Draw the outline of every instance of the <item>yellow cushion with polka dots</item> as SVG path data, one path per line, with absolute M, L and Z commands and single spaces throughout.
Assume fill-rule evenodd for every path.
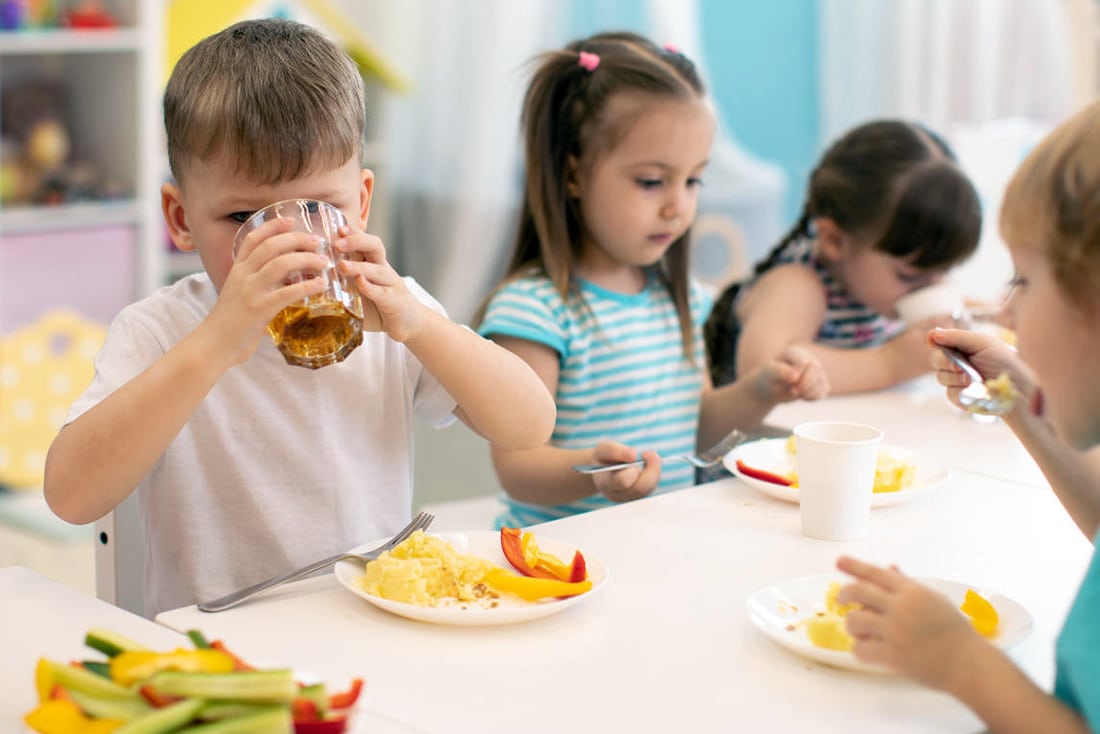
M 103 343 L 106 331 L 102 325 L 85 319 L 75 312 L 58 310 L 46 313 L 36 322 L 0 338 L 0 484 L 15 489 L 38 489 L 42 485 L 45 456 L 50 444 L 62 425 L 72 402 L 90 383 L 94 374 L 93 360 Z

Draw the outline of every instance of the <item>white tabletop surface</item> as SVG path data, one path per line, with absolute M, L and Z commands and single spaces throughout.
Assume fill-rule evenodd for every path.
M 868 540 L 846 543 L 816 541 L 800 536 L 798 507 L 767 497 L 734 478 L 537 526 L 537 534 L 575 544 L 606 562 L 611 578 L 601 593 L 561 613 L 537 621 L 501 627 L 452 627 L 407 620 L 375 608 L 339 585 L 332 575 L 294 584 L 224 613 L 204 614 L 191 607 L 163 612 L 156 621 L 180 630 L 197 628 L 228 641 L 248 658 L 277 656 L 330 677 L 366 676 L 368 706 L 423 731 L 444 734 L 478 733 L 735 731 L 836 732 L 973 732 L 981 727 L 975 716 L 951 698 L 895 677 L 833 669 L 797 656 L 764 637 L 746 617 L 746 600 L 755 590 L 794 578 L 831 571 L 838 553 L 852 553 L 877 562 L 896 563 L 909 574 L 952 579 L 1011 596 L 1034 615 L 1035 629 L 1010 653 L 1029 675 L 1048 689 L 1053 677 L 1053 643 L 1090 557 L 1091 547 L 1046 488 L 958 470 L 941 486 L 908 504 L 874 510 Z
M 854 421 L 874 425 L 884 431 L 883 442 L 933 454 L 946 465 L 1015 481 L 1045 483 L 1038 466 L 1003 422 L 980 423 L 949 402 L 942 387 L 929 375 L 882 391 L 828 397 L 819 401 L 795 401 L 777 406 L 766 419 L 769 425 L 789 429 L 801 422 L 828 420 Z
M 84 645 L 84 636 L 89 628 L 100 627 L 115 631 L 154 649 L 170 650 L 179 647 L 190 647 L 191 642 L 178 632 L 58 583 L 26 568 L 12 566 L 0 568 L 0 618 L 3 622 L 2 643 L 4 664 L 0 668 L 0 733 L 30 731 L 22 723 L 23 716 L 38 704 L 33 675 L 37 661 L 43 657 L 58 661 L 103 659 L 100 654 Z M 361 706 L 355 718 L 355 734 L 397 734 L 417 731 Z

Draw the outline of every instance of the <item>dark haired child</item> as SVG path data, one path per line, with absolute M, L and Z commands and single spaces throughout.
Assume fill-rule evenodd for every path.
M 852 129 L 829 147 L 810 176 L 803 210 L 796 224 L 747 280 L 729 285 L 716 301 L 704 329 L 713 382 L 719 386 L 749 372 L 792 345 L 803 346 L 821 362 L 834 394 L 879 389 L 916 377 L 929 369 L 925 337 L 930 327 L 951 325 L 937 316 L 905 327 L 897 318 L 895 304 L 902 295 L 939 281 L 948 270 L 966 260 L 977 249 L 981 225 L 980 203 L 976 192 L 943 139 L 919 125 L 899 120 L 879 120 Z

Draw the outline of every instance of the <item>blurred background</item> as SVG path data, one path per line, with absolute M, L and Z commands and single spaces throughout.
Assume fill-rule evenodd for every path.
M 163 84 L 176 58 L 195 41 L 245 17 L 282 16 L 315 25 L 334 37 L 358 62 L 368 85 L 368 164 L 376 173 L 377 195 L 369 227 L 385 239 L 395 266 L 433 292 L 456 320 L 467 321 L 505 268 L 515 224 L 522 171 L 518 134 L 520 102 L 535 54 L 599 30 L 630 29 L 675 46 L 699 65 L 721 122 L 696 226 L 695 272 L 714 288 L 745 274 L 797 217 L 806 176 L 824 147 L 846 129 L 873 117 L 902 117 L 921 121 L 947 137 L 981 193 L 987 223 L 978 255 L 953 276 L 972 297 L 995 301 L 1012 272 L 993 227 L 1002 186 L 1019 160 L 1046 130 L 1097 96 L 1100 25 L 1096 0 L 775 0 L 751 3 L 699 0 L 0 0 L 0 488 L 0 565 L 26 565 L 90 590 L 96 533 L 132 532 L 132 506 L 93 528 L 66 526 L 45 511 L 40 494 L 42 458 L 70 402 L 91 379 L 91 362 L 106 325 L 122 306 L 199 267 L 195 256 L 172 252 L 160 220 L 159 187 L 168 175 L 159 108 Z M 483 443 L 461 426 L 417 433 L 416 504 L 451 508 L 450 522 L 463 528 L 489 521 L 497 487 Z M 114 598 L 135 570 L 100 566 L 99 594 Z

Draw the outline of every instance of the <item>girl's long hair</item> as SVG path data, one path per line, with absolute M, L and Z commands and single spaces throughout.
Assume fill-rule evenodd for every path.
M 705 90 L 692 62 L 674 50 L 660 48 L 642 36 L 627 32 L 607 32 L 571 43 L 562 50 L 543 54 L 526 93 L 521 120 L 524 134 L 525 170 L 523 202 L 517 236 L 504 283 L 532 270 L 544 273 L 564 299 L 580 297 L 576 279 L 583 227 L 580 205 L 567 191 L 570 158 L 578 161 L 615 147 L 626 135 L 637 116 L 606 114 L 610 98 L 628 92 L 657 98 L 690 99 L 701 97 Z M 684 355 L 693 360 L 693 333 L 689 300 L 689 231 L 672 244 L 657 266 L 658 275 L 671 294 L 680 322 Z M 592 71 L 581 64 L 582 54 L 594 54 L 600 61 Z M 484 303 L 474 322 L 481 321 L 485 308 Z

